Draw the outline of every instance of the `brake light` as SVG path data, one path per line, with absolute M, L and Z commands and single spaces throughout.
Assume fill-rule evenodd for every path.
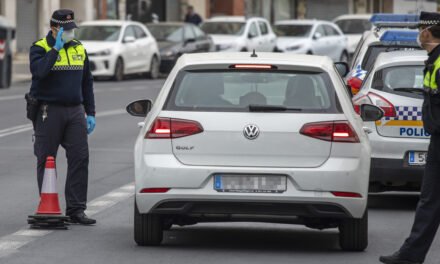
M 373 104 L 380 108 L 384 111 L 384 117 L 396 117 L 396 113 L 394 105 L 390 102 L 381 96 L 377 94 L 369 92 L 368 96 Z
M 360 115 L 360 109 L 361 105 L 366 104 L 372 104 L 371 100 L 368 98 L 369 97 L 365 95 L 360 97 L 354 101 L 353 102 L 353 106 L 356 113 Z
M 355 95 L 360 91 L 363 81 L 362 79 L 355 77 L 351 77 L 353 78 L 348 79 L 347 84 L 350 86 L 352 94 Z
M 236 65 L 231 65 L 230 68 L 241 69 L 276 69 L 277 67 L 273 65 L 257 64 L 234 64 Z
M 347 121 L 336 121 L 332 122 L 327 122 L 309 123 L 304 125 L 301 129 L 300 134 L 314 138 L 326 141 L 336 142 L 353 143 L 358 143 L 359 139 L 355 131 Z
M 145 188 L 141 190 L 140 193 L 165 193 L 169 191 L 171 189 L 169 188 Z
M 203 132 L 203 127 L 199 123 L 195 121 L 179 119 L 167 118 L 157 118 L 154 122 L 150 129 L 145 136 L 145 138 L 154 139 L 162 139 L 179 138 L 197 134 Z
M 334 196 L 339 197 L 356 198 L 362 198 L 362 195 L 358 193 L 346 192 L 338 192 L 334 191 L 336 192 L 331 192 Z

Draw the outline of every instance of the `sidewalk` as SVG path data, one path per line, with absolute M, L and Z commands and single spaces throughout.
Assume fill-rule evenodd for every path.
M 14 57 L 13 64 L 12 79 L 12 83 L 23 82 L 32 80 L 31 79 L 31 75 L 29 69 L 29 61 L 28 54 L 18 54 Z

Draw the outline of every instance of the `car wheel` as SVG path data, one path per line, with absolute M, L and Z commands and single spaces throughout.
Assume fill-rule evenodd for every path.
M 157 79 L 159 77 L 159 73 L 160 65 L 158 58 L 155 56 L 153 56 L 153 57 L 150 64 L 150 72 L 148 74 L 148 78 L 151 79 Z
M 245 48 L 243 48 L 239 51 L 244 52 L 246 52 L 249 51 Z
M 345 62 L 347 63 L 349 59 L 348 53 L 345 51 L 343 51 L 340 57 L 339 63 L 340 62 Z
M 339 228 L 340 233 L 339 234 L 340 246 L 343 250 L 348 251 L 363 251 L 367 248 L 368 244 L 368 213 L 367 208 L 364 215 L 361 219 L 345 219 L 340 223 Z
M 5 88 L 9 88 L 11 84 L 12 74 L 12 61 L 11 56 L 6 56 L 5 59 L 7 61 L 3 64 L 6 65 L 6 74 L 0 78 L 1 79 L 0 88 L 0 89 Z M 1 66 L 0 69 L 0 74 L 2 74 L 3 70 L 3 66 Z
M 140 246 L 155 246 L 160 245 L 163 239 L 163 224 L 160 215 L 154 214 L 140 214 L 136 203 L 135 201 L 134 218 L 134 239 L 136 243 Z
M 114 77 L 113 77 L 115 81 L 122 81 L 124 78 L 124 64 L 122 58 L 118 58 L 116 63 L 115 68 Z
M 311 51 L 309 51 L 305 54 L 309 55 L 313 55 L 313 52 Z

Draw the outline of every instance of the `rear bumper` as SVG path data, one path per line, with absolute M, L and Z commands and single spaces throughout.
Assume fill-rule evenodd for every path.
M 244 201 L 236 200 L 226 201 L 204 200 L 166 200 L 155 205 L 151 212 L 158 214 L 165 214 L 202 215 L 212 214 L 217 215 L 261 215 L 284 216 L 312 217 L 315 218 L 352 218 L 352 215 L 342 207 L 336 204 L 322 203 L 310 203 L 288 202 L 269 202 L 264 200 L 258 201 Z
M 409 166 L 406 159 L 392 159 L 376 158 L 372 158 L 371 165 L 370 182 L 378 182 L 391 185 L 412 183 L 418 185 L 421 183 L 424 172 L 425 166 Z

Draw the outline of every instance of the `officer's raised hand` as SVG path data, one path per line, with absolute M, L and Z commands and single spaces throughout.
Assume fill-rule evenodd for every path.
M 63 48 L 64 44 L 65 44 L 62 38 L 63 33 L 65 28 L 61 27 L 58 32 L 56 37 L 56 41 L 54 47 L 54 48 L 58 51 Z
M 94 116 L 87 116 L 86 121 L 87 119 L 87 130 L 88 134 L 91 134 L 94 130 L 96 125 L 96 121 Z

